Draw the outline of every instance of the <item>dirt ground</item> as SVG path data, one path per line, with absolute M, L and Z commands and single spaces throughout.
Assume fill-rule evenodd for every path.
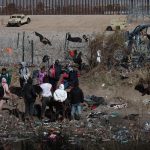
M 92 139 L 92 137 L 102 137 L 104 141 L 110 138 L 112 134 L 111 129 L 114 128 L 126 127 L 136 135 L 143 131 L 145 121 L 150 121 L 150 102 L 148 105 L 144 105 L 143 100 L 150 100 L 150 95 L 143 95 L 134 89 L 136 84 L 141 77 L 147 77 L 147 70 L 143 68 L 143 69 L 134 71 L 129 73 L 127 79 L 123 80 L 122 81 L 119 75 L 119 72 L 101 72 L 96 68 L 94 73 L 93 70 L 87 74 L 83 74 L 80 78 L 80 86 L 83 91 L 85 96 L 89 95 L 93 95 L 104 98 L 108 105 L 99 105 L 96 109 L 92 110 L 90 108 L 85 110 L 82 115 L 82 120 L 75 122 L 61 122 L 59 125 L 59 122 L 49 123 L 46 130 L 45 126 L 43 131 L 41 128 L 41 121 L 35 119 L 34 125 L 34 129 L 30 127 L 33 122 L 25 122 L 25 124 L 19 120 L 13 115 L 13 117 L 10 116 L 7 111 L 0 111 L 0 119 L 3 119 L 3 126 L 1 125 L 0 131 L 10 131 L 5 133 L 10 135 L 11 131 L 16 134 L 19 132 L 23 135 L 27 133 L 26 137 L 31 136 L 31 131 L 37 133 L 41 130 L 42 132 L 45 131 L 56 128 L 59 130 L 59 126 L 64 128 L 64 133 L 70 135 L 79 135 L 83 134 L 87 138 Z M 0 46 L 5 45 L 4 36 L 7 41 L 9 35 L 11 39 L 12 37 L 16 36 L 16 33 L 24 31 L 28 33 L 36 31 L 39 32 L 51 35 L 59 35 L 52 40 L 53 43 L 57 43 L 58 39 L 62 39 L 61 46 L 64 41 L 65 35 L 64 33 L 68 32 L 75 33 L 74 35 L 79 35 L 84 33 L 88 34 L 95 33 L 102 33 L 110 23 L 111 19 L 122 18 L 126 18 L 126 16 L 104 16 L 94 15 L 92 16 L 31 16 L 31 23 L 27 25 L 27 24 L 20 27 L 6 27 L 9 16 L 0 16 L 0 29 L 3 34 L 0 34 Z M 13 70 L 13 74 L 12 86 L 18 87 L 19 85 L 17 71 L 19 70 L 15 67 L 11 67 L 10 70 Z M 100 118 L 94 119 L 95 118 L 89 119 L 88 117 L 91 112 L 99 112 L 106 113 L 107 117 L 100 120 Z M 23 98 L 15 96 L 15 103 L 18 103 L 18 107 L 21 112 L 24 112 L 24 102 Z M 52 50 L 50 54 L 54 57 L 56 54 L 56 49 L 58 57 L 63 50 L 61 51 L 55 46 L 50 49 Z M 110 106 L 110 104 L 127 104 L 127 107 L 119 108 L 116 109 Z M 140 21 L 138 22 L 134 22 L 128 25 L 127 29 L 131 30 L 137 25 L 143 22 Z M 133 114 L 134 115 L 138 115 L 138 117 L 130 120 L 128 116 Z M 110 122 L 109 126 L 105 121 L 104 126 L 103 125 L 104 119 L 106 122 L 108 117 Z M 35 103 L 41 104 L 40 98 Z M 39 49 L 43 53 L 42 44 Z M 4 107 L 9 108 L 8 104 L 5 104 Z M 41 44 L 38 40 L 35 45 Z M 17 60 L 20 53 L 16 52 L 17 54 Z M 149 19 L 144 22 L 149 23 Z M 44 47 L 49 51 L 50 48 Z M 6 44 L 11 41 L 10 38 Z M 22 42 L 20 42 L 21 47 L 22 49 Z M 10 125 L 6 125 L 11 123 L 11 127 L 9 128 Z M 116 115 L 115 118 L 111 116 Z M 150 131 L 150 128 L 147 129 Z M 40 56 L 41 61 L 41 55 Z
M 31 22 L 29 25 L 25 25 L 18 28 L 10 28 L 12 29 L 10 30 L 15 30 L 17 29 L 18 31 L 22 30 L 29 31 L 36 31 L 34 30 L 41 31 L 45 31 L 52 32 L 50 31 L 65 32 L 70 32 L 68 31 L 75 32 L 97 32 L 103 32 L 105 29 L 110 23 L 111 19 L 121 18 L 125 18 L 127 16 L 123 16 L 107 15 L 86 15 L 82 16 L 74 15 L 66 15 L 62 16 L 62 15 L 55 16 L 51 16 L 47 15 L 48 16 L 31 16 Z M 9 17 L 10 16 L 0 16 L 0 21 L 1 21 L 0 25 L 0 29 L 9 29 L 3 27 L 7 24 Z
M 19 27 L 5 27 L 7 23 L 9 16 L 0 16 L 0 21 L 1 21 L 0 25 L 0 29 L 2 30 L 19 31 L 33 31 L 54 32 L 69 32 L 67 31 L 76 32 L 85 32 L 89 33 L 96 32 L 103 32 L 105 29 L 110 23 L 111 19 L 122 18 L 126 18 L 126 16 L 103 16 L 95 15 L 93 16 L 31 16 L 31 23 L 27 25 L 24 25 L 18 28 Z M 134 90 L 134 84 L 132 84 L 132 77 L 134 73 L 130 75 L 129 81 L 128 79 L 129 85 L 125 85 L 118 84 L 118 86 L 108 86 L 104 87 L 101 85 L 106 83 L 102 82 L 98 82 L 100 83 L 94 87 L 90 87 L 86 85 L 93 81 L 86 81 L 81 79 L 81 84 L 80 84 L 86 96 L 87 95 L 93 95 L 100 96 L 104 97 L 110 101 L 111 101 L 112 98 L 116 97 L 120 97 L 125 100 L 135 104 L 135 108 L 133 104 L 132 106 L 134 107 L 130 107 L 127 110 L 128 113 L 134 113 L 132 112 L 139 113 L 143 113 L 143 105 L 142 101 L 146 99 L 150 99 L 148 95 L 143 96 L 138 92 Z M 148 115 L 150 110 L 144 108 L 144 112 L 146 116 Z M 129 28 L 133 28 L 132 27 L 138 24 L 137 21 L 136 23 L 131 24 L 127 27 Z M 99 74 L 99 78 L 101 78 L 101 74 Z M 100 107 L 97 111 L 101 111 Z M 111 74 L 108 76 L 111 77 Z

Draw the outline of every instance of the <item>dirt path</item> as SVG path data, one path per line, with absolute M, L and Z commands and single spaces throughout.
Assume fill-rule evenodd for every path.
M 29 25 L 25 25 L 21 27 L 17 28 L 8 28 L 12 30 L 16 30 L 35 31 L 35 30 L 42 31 L 46 31 L 44 30 L 51 32 L 49 31 L 65 32 L 72 31 L 77 32 L 75 31 L 88 32 L 102 32 L 110 23 L 111 19 L 121 18 L 125 18 L 125 16 L 109 15 L 85 15 L 81 16 L 77 15 L 64 15 L 52 16 L 46 15 L 48 16 L 44 16 L 40 15 L 42 16 L 31 16 L 31 22 Z M 6 25 L 9 18 L 9 16 L 0 16 L 0 28 L 2 29 Z

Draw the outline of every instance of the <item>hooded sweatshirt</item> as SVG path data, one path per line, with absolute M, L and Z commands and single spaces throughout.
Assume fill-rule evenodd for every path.
M 4 97 L 5 97 L 9 96 L 7 95 L 10 94 L 9 88 L 7 82 L 8 81 L 4 78 L 2 78 L 2 86 L 4 90 Z
M 62 84 L 61 83 L 59 87 L 54 93 L 54 100 L 57 101 L 64 102 L 67 98 L 67 93 L 64 89 L 64 85 Z
M 20 78 L 24 78 L 26 80 L 29 78 L 30 74 L 29 69 L 26 67 L 26 63 L 24 62 L 21 63 L 22 66 L 19 70 Z
M 44 97 L 48 97 L 52 96 L 51 90 L 52 86 L 50 83 L 44 83 L 39 86 L 42 88 L 42 96 Z

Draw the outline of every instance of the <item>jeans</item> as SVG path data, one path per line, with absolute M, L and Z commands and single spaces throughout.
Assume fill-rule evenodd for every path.
M 78 104 L 72 104 L 71 113 L 72 118 L 74 119 L 75 117 L 75 115 L 80 116 L 81 114 L 81 107 L 80 103 L 76 103 Z
M 53 109 L 52 101 L 51 98 L 53 97 L 42 97 L 42 117 L 45 113 L 46 106 L 49 106 L 50 109 Z
M 34 112 L 34 102 L 28 103 L 30 102 L 25 101 L 25 115 L 29 116 L 27 115 L 32 116 Z

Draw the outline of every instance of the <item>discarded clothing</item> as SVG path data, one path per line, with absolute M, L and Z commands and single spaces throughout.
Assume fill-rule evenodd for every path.
M 139 117 L 139 114 L 131 114 L 126 116 L 122 119 L 135 120 Z
M 126 108 L 127 107 L 127 103 L 123 103 L 125 104 L 112 104 L 109 106 L 115 108 L 113 109 L 117 109 Z
M 89 118 L 100 118 L 108 114 L 104 112 L 91 112 L 88 117 Z
M 87 104 L 92 107 L 93 106 L 99 107 L 97 106 L 101 105 L 107 105 L 107 104 L 104 98 L 102 97 L 97 97 L 93 95 L 91 96 L 84 97 L 86 98 L 84 99 Z

